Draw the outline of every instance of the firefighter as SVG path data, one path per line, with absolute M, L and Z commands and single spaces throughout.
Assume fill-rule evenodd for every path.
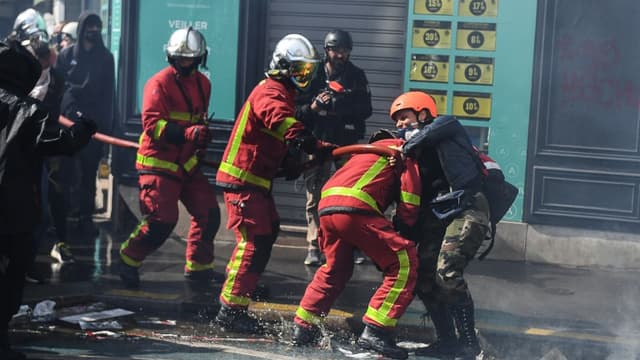
M 220 213 L 214 190 L 201 170 L 199 160 L 204 153 L 210 138 L 208 126 L 208 107 L 211 89 L 210 81 L 199 71 L 198 67 L 206 68 L 207 49 L 205 39 L 201 33 L 189 27 L 177 30 L 172 34 L 166 48 L 168 66 L 149 79 L 144 88 L 142 111 L 142 132 L 136 160 L 136 168 L 139 174 L 140 202 L 143 219 L 120 248 L 121 264 L 119 274 L 126 287 L 137 287 L 139 283 L 138 269 L 145 258 L 163 244 L 174 228 L 178 219 L 178 199 L 182 202 L 191 216 L 191 225 L 188 233 L 184 271 L 185 279 L 201 282 L 208 282 L 214 279 L 214 238 L 220 225 Z
M 299 94 L 296 98 L 296 117 L 318 138 L 341 146 L 353 144 L 364 138 L 366 126 L 365 121 L 372 113 L 371 95 L 366 74 L 349 60 L 354 43 L 349 32 L 339 29 L 335 29 L 326 33 L 324 40 L 325 61 L 311 84 L 309 91 Z M 320 266 L 323 262 L 323 258 L 317 247 L 318 210 L 321 188 L 331 175 L 333 167 L 339 168 L 345 162 L 341 160 L 334 162 L 327 162 L 303 172 L 307 198 L 306 207 L 308 252 L 303 264 L 311 266 Z M 359 264 L 365 260 L 358 250 L 354 257 L 354 261 Z M 332 87 L 330 83 L 339 85 Z
M 220 295 L 221 307 L 215 322 L 226 331 L 256 333 L 262 330 L 257 320 L 248 314 L 247 309 L 258 280 L 266 266 L 279 231 L 279 218 L 271 192 L 273 179 L 288 153 L 302 149 L 306 153 L 327 153 L 336 146 L 320 141 L 306 132 L 302 123 L 295 119 L 294 98 L 297 92 L 307 89 L 316 72 L 319 61 L 318 54 L 309 40 L 298 34 L 288 34 L 277 43 L 265 79 L 254 88 L 239 113 L 223 156 L 216 178 L 216 184 L 224 189 L 224 199 L 228 214 L 227 228 L 234 231 L 237 243 L 226 269 L 227 276 Z
M 424 200 L 420 220 L 421 228 L 414 231 L 419 239 L 419 264 L 416 294 L 424 304 L 436 330 L 437 340 L 428 347 L 416 351 L 416 355 L 441 358 L 470 359 L 484 356 L 475 333 L 474 304 L 467 283 L 463 277 L 464 269 L 477 254 L 483 242 L 489 239 L 489 206 L 483 191 L 483 178 L 482 165 L 465 130 L 458 120 L 450 116 L 438 116 L 434 100 L 424 92 L 412 91 L 403 94 L 393 101 L 389 114 L 407 141 L 402 150 L 405 156 L 417 158 L 420 165 L 423 187 L 428 190 L 423 193 Z
M 352 258 L 354 249 L 359 248 L 383 271 L 384 280 L 370 300 L 368 308 L 363 317 L 365 328 L 357 342 L 363 348 L 376 351 L 387 357 L 398 359 L 407 359 L 407 351 L 396 345 L 393 331 L 399 319 L 411 302 L 416 281 L 418 261 L 415 243 L 402 236 L 406 230 L 415 224 L 418 217 L 421 195 L 421 185 L 417 163 L 411 158 L 395 161 L 400 163 L 392 165 L 387 157 L 373 154 L 360 154 L 354 156 L 328 180 L 323 188 L 319 208 L 320 217 L 319 246 L 326 256 L 326 264 L 317 270 L 312 281 L 308 286 L 296 312 L 295 321 L 294 343 L 300 345 L 310 344 L 317 340 L 319 333 L 318 325 L 327 314 L 352 274 L 354 266 Z M 373 144 L 398 148 L 405 142 L 400 139 L 382 139 Z M 385 217 L 384 212 L 393 201 L 397 203 L 396 213 L 393 223 Z

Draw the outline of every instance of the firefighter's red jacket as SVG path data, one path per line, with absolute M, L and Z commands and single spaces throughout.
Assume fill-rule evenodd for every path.
M 319 215 L 350 212 L 367 213 L 383 215 L 388 206 L 395 201 L 397 205 L 396 214 L 406 224 L 411 226 L 416 223 L 419 211 L 422 191 L 418 163 L 413 159 L 408 157 L 403 160 L 397 159 L 403 163 L 391 166 L 386 157 L 374 154 L 356 154 L 327 181 L 323 188 L 319 208 Z M 404 141 L 400 139 L 385 139 L 372 143 L 376 145 L 387 146 L 400 149 Z
M 251 187 L 269 191 L 272 185 L 272 181 L 287 152 L 287 143 L 302 134 L 304 127 L 294 116 L 295 110 L 294 106 L 295 88 L 283 82 L 267 78 L 255 87 L 244 104 L 236 120 L 223 156 L 216 178 L 217 185 L 226 188 L 238 188 Z
M 211 91 L 211 85 L 208 79 L 201 73 L 197 71 L 187 77 L 177 77 L 177 71 L 169 65 L 149 79 L 145 85 L 143 94 L 142 115 L 142 122 L 143 130 L 139 142 L 140 146 L 136 157 L 136 168 L 140 171 L 149 171 L 166 173 L 180 178 L 186 174 L 190 174 L 197 168 L 198 162 L 195 144 L 189 142 L 179 145 L 168 141 L 166 127 L 168 123 L 178 124 L 183 130 L 190 126 L 198 124 L 204 124 L 207 118 L 208 104 Z

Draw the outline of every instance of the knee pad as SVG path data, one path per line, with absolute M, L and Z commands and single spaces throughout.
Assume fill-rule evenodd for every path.
M 275 242 L 275 238 L 273 234 L 267 234 L 263 235 L 256 235 L 254 241 L 254 245 L 255 249 L 252 257 L 251 264 L 249 268 L 249 272 L 256 273 L 260 274 L 263 273 L 270 258 L 271 253 L 273 244 Z
M 148 225 L 147 237 L 152 245 L 158 247 L 163 244 L 166 239 L 168 238 L 176 224 L 172 223 L 149 222 Z

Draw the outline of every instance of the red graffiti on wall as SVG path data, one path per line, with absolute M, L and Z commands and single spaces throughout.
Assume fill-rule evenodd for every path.
M 560 89 L 563 102 L 585 102 L 593 105 L 605 107 L 625 107 L 640 108 L 640 87 L 635 79 L 630 76 L 625 77 L 620 66 L 624 66 L 621 51 L 616 41 L 612 39 L 575 39 L 569 35 L 558 38 L 556 43 L 557 59 L 558 63 L 556 68 L 560 79 Z M 627 71 L 634 71 L 630 67 Z

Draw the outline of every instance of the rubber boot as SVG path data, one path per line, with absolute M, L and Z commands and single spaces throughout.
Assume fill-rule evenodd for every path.
M 458 340 L 455 331 L 453 318 L 448 305 L 442 302 L 424 302 L 425 306 L 434 326 L 436 334 L 436 341 L 432 343 L 427 347 L 415 350 L 415 354 L 419 356 L 430 357 L 441 359 L 454 359 L 458 348 Z
M 264 328 L 260 324 L 258 320 L 250 316 L 246 308 L 243 307 L 239 308 L 233 308 L 225 304 L 222 304 L 218 313 L 215 319 L 215 323 L 225 332 L 232 332 L 248 334 L 261 334 L 264 332 Z
M 394 359 L 399 359 L 403 360 L 408 358 L 408 351 L 397 346 L 395 341 L 393 332 L 367 323 L 363 332 L 357 341 L 357 344 L 364 349 L 368 350 L 372 350 L 386 357 Z
M 462 304 L 458 304 L 451 306 L 451 311 L 455 321 L 456 328 L 459 334 L 459 347 L 455 359 L 458 360 L 474 360 L 482 358 L 482 350 L 480 347 L 475 331 L 474 308 L 472 300 L 470 303 Z
M 309 326 L 304 326 L 294 322 L 295 329 L 294 327 L 293 344 L 297 346 L 307 346 L 316 344 L 319 339 L 321 334 L 320 329 L 316 326 L 311 325 Z

